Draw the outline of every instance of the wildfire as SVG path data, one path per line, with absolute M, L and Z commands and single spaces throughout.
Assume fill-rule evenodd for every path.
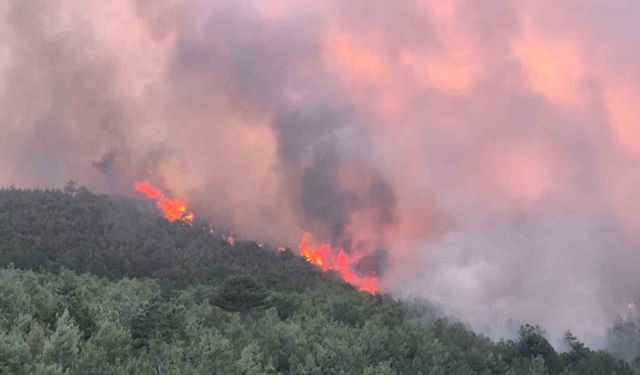
M 312 240 L 310 233 L 305 233 L 299 245 L 299 249 L 300 255 L 307 259 L 311 263 L 319 267 L 324 271 L 335 271 L 348 283 L 355 286 L 361 290 L 373 294 L 378 290 L 378 279 L 373 276 L 361 276 L 353 270 L 353 266 L 357 263 L 357 259 L 353 259 L 342 249 L 335 249 L 330 245 L 326 243 L 316 247 L 311 244 Z M 167 198 L 163 192 L 146 181 L 135 182 L 135 190 L 143 194 L 148 198 L 155 201 L 157 206 L 162 212 L 166 219 L 170 221 L 180 221 L 191 224 L 195 218 L 194 213 L 188 210 L 188 201 L 183 199 L 173 199 Z M 231 245 L 235 245 L 236 240 L 234 234 L 230 233 L 222 233 L 222 238 Z M 215 233 L 213 225 L 209 225 L 209 230 L 211 234 Z M 285 251 L 285 247 L 279 247 L 277 251 Z
M 236 242 L 236 240 L 233 234 L 231 233 L 222 233 L 221 235 L 224 241 L 226 241 L 229 245 L 234 246 Z
M 378 281 L 376 277 L 369 276 L 363 277 L 354 272 L 352 267 L 356 262 L 342 249 L 338 249 L 337 252 L 328 244 L 323 244 L 317 247 L 311 246 L 311 234 L 305 233 L 299 245 L 299 253 L 311 263 L 326 271 L 332 270 L 338 272 L 345 281 L 357 287 L 361 290 L 372 294 L 376 292 L 378 288 Z
M 181 199 L 170 199 L 165 196 L 163 192 L 153 186 L 147 181 L 135 182 L 135 189 L 150 199 L 154 200 L 157 206 L 163 213 L 166 219 L 172 222 L 175 221 L 180 221 L 191 224 L 195 217 L 192 211 L 188 211 L 188 201 Z

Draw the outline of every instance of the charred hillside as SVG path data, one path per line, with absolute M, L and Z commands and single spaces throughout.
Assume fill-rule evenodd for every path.
M 464 325 L 441 317 L 431 305 L 402 303 L 388 297 L 360 292 L 331 273 L 325 273 L 289 250 L 281 251 L 251 242 L 230 243 L 196 218 L 192 223 L 165 221 L 151 202 L 94 194 L 82 188 L 69 187 L 64 190 L 0 189 L 0 374 L 354 374 L 373 375 L 418 374 L 637 374 L 635 369 L 605 352 L 591 350 L 570 334 L 565 337 L 566 352 L 558 353 L 537 326 L 522 325 L 515 339 L 495 342 L 473 332 Z

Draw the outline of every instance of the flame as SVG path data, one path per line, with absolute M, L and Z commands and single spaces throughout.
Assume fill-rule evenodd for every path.
M 181 199 L 170 199 L 166 197 L 164 193 L 150 184 L 149 181 L 135 182 L 135 189 L 146 196 L 146 197 L 155 201 L 158 208 L 160 208 L 166 219 L 172 222 L 176 221 L 180 221 L 191 224 L 195 217 L 194 213 L 188 210 L 188 201 Z
M 373 276 L 361 276 L 353 270 L 353 265 L 357 264 L 357 260 L 352 258 L 342 249 L 334 249 L 330 244 L 326 243 L 322 244 L 318 247 L 315 247 L 311 244 L 312 240 L 310 233 L 305 233 L 299 245 L 299 253 L 310 262 L 325 271 L 335 271 L 348 283 L 355 286 L 361 290 L 372 294 L 376 293 L 378 289 L 378 279 Z M 194 213 L 188 210 L 188 201 L 183 199 L 168 199 L 163 192 L 149 183 L 149 181 L 135 182 L 135 189 L 150 199 L 155 201 L 158 208 L 160 208 L 166 219 L 170 221 L 180 221 L 191 224 L 195 217 Z M 231 232 L 222 234 L 222 238 L 228 243 L 233 246 L 236 242 L 235 236 Z M 210 233 L 214 234 L 214 228 L 212 224 L 209 227 Z M 285 247 L 279 247 L 277 251 L 285 251 Z M 260 243 L 258 247 L 263 247 Z
M 334 250 L 331 245 L 324 243 L 317 247 L 311 246 L 311 234 L 305 233 L 299 245 L 299 251 L 301 255 L 306 258 L 308 262 L 313 264 L 325 271 L 333 270 L 339 273 L 343 280 L 363 291 L 373 294 L 378 290 L 378 278 L 370 276 L 363 277 L 354 272 L 352 267 L 356 262 L 342 249 L 338 249 Z
M 234 246 L 236 242 L 236 240 L 235 236 L 231 233 L 223 233 L 222 236 L 223 240 L 227 242 L 229 245 Z

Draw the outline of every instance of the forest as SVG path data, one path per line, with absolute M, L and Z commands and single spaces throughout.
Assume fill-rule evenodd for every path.
M 564 374 L 609 375 L 639 374 L 640 323 L 622 318 L 610 330 L 607 351 L 590 349 L 568 331 L 564 338 L 564 348 L 553 348 L 542 327 L 531 324 L 522 325 L 511 339 L 490 340 L 426 301 L 402 301 L 385 294 L 371 295 L 357 290 L 332 273 L 323 273 L 289 248 L 283 251 L 251 241 L 230 242 L 210 231 L 207 223 L 197 219 L 191 224 L 168 221 L 161 217 L 152 203 L 128 198 L 95 194 L 72 183 L 63 189 L 35 190 L 11 188 L 0 189 L 0 374 L 360 374 L 364 375 L 435 374 Z

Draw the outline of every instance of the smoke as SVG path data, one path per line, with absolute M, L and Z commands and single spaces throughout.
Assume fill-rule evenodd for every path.
M 40 187 L 61 186 L 70 178 L 101 192 L 130 193 L 135 180 L 147 179 L 190 201 L 196 212 L 246 237 L 279 244 L 295 245 L 304 231 L 362 256 L 359 272 L 380 272 L 384 288 L 397 295 L 435 299 L 448 311 L 493 336 L 506 335 L 519 322 L 541 323 L 555 338 L 568 328 L 585 341 L 597 344 L 617 315 L 640 295 L 639 163 L 640 153 L 640 45 L 636 22 L 640 7 L 634 0 L 506 1 L 469 2 L 453 0 L 352 1 L 248 0 L 239 1 L 117 0 L 103 3 L 74 0 L 46 1 L 0 0 L 0 121 L 0 184 Z

